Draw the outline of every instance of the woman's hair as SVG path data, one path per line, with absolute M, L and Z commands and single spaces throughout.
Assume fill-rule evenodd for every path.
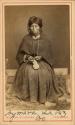
M 40 17 L 32 16 L 31 18 L 30 16 L 28 23 L 28 25 L 29 29 L 33 23 L 35 23 L 39 25 L 41 29 L 42 27 L 42 19 Z

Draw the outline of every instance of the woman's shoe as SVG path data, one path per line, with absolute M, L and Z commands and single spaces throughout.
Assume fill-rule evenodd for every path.
M 46 101 L 48 102 L 45 102 L 45 106 L 48 107 L 52 107 L 56 106 L 56 103 L 50 102 Z

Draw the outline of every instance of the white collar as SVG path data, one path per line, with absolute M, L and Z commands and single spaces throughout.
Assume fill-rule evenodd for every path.
M 33 39 L 36 40 L 40 38 L 40 34 L 36 36 L 32 36 Z

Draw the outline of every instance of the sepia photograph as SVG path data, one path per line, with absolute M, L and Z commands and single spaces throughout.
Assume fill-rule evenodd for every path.
M 71 105 L 70 98 L 71 91 L 70 89 L 71 87 L 69 82 L 70 80 L 70 33 L 69 28 L 70 30 L 69 13 L 69 5 L 46 5 L 48 6 L 42 5 L 38 5 L 32 6 L 5 6 L 5 55 L 7 79 L 6 86 L 6 108 L 9 109 L 62 109 L 70 109 Z

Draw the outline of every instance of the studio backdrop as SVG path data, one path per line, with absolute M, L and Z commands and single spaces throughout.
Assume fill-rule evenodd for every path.
M 53 56 L 54 60 L 54 67 L 59 68 L 66 68 L 70 69 L 70 40 L 69 23 L 70 25 L 69 19 L 70 15 L 69 14 L 69 6 L 67 5 L 19 5 L 21 6 L 16 5 L 14 6 L 5 6 L 5 57 L 7 61 L 8 59 L 7 68 L 12 69 L 16 69 L 18 65 L 16 59 L 16 55 L 20 44 L 24 36 L 28 33 L 27 26 L 28 21 L 29 17 L 34 16 L 38 16 L 42 18 L 43 22 L 43 31 L 47 36 L 50 40 L 52 45 Z

